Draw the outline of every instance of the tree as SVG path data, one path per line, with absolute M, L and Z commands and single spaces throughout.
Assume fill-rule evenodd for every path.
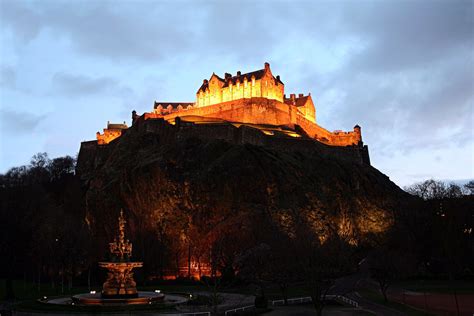
M 74 172 L 76 160 L 70 156 L 65 156 L 63 157 L 59 157 L 52 160 L 48 165 L 48 169 L 52 180 L 58 180 L 68 174 L 73 174 Z
M 334 284 L 336 279 L 353 271 L 355 264 L 352 259 L 352 253 L 351 246 L 334 231 L 333 227 L 328 227 L 328 235 L 317 235 L 301 226 L 298 231 L 298 235 L 293 246 L 294 252 L 294 259 L 298 266 L 296 270 L 299 274 L 299 278 L 303 281 L 311 297 L 318 316 L 322 316 L 322 312 L 325 305 L 326 297 L 329 291 Z
M 398 280 L 411 274 L 414 269 L 414 259 L 407 253 L 395 249 L 391 249 L 386 246 L 382 246 L 371 253 L 368 258 L 369 270 L 371 276 L 378 284 L 385 301 L 388 302 L 387 291 L 392 284 L 394 280 Z
M 474 180 L 470 180 L 468 183 L 464 184 L 464 187 L 467 191 L 469 195 L 474 195 Z
M 239 267 L 239 277 L 249 282 L 254 284 L 259 288 L 260 292 L 255 301 L 257 307 L 267 307 L 267 300 L 265 294 L 265 288 L 271 278 L 270 273 L 270 269 L 273 260 L 270 260 L 272 253 L 270 246 L 264 243 L 261 243 L 248 249 L 239 256 L 236 261 Z
M 397 279 L 397 270 L 394 261 L 395 257 L 394 257 L 392 252 L 384 251 L 385 250 L 380 250 L 373 253 L 369 260 L 369 269 L 371 277 L 378 283 L 381 292 L 384 298 L 384 302 L 388 302 L 387 291 L 393 280 Z
M 408 187 L 405 187 L 405 190 L 409 193 L 420 197 L 425 200 L 439 199 L 448 198 L 456 198 L 462 196 L 462 192 L 461 188 L 457 185 L 453 183 L 448 184 L 441 181 L 431 179 L 420 183 L 416 183 Z

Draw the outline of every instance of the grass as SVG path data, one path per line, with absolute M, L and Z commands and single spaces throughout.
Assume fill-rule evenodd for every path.
M 371 301 L 384 306 L 397 310 L 406 314 L 410 316 L 420 316 L 433 315 L 423 311 L 411 307 L 407 305 L 391 301 L 385 302 L 383 296 L 378 292 L 373 290 L 367 289 L 362 289 L 358 291 L 361 296 Z
M 102 313 L 131 312 L 138 312 L 175 311 L 174 308 L 163 305 L 156 304 L 150 305 L 138 305 L 116 306 L 81 306 L 61 305 L 47 304 L 41 303 L 35 300 L 27 300 L 15 305 L 15 310 L 20 311 L 27 311 L 44 312 L 49 314 L 58 313 L 70 312 L 87 313 Z
M 49 298 L 53 297 L 68 296 L 81 293 L 88 293 L 89 291 L 86 286 L 73 287 L 70 291 L 66 287 L 61 294 L 61 286 L 53 288 L 50 284 L 41 284 L 39 292 L 37 285 L 32 283 L 26 283 L 21 280 L 14 280 L 13 286 L 15 297 L 15 309 L 25 311 L 35 311 L 51 313 L 72 312 L 97 313 L 119 312 L 122 311 L 131 312 L 173 311 L 174 308 L 161 304 L 143 305 L 130 305 L 125 307 L 115 306 L 79 306 L 46 304 L 36 301 L 45 296 Z M 139 290 L 152 291 L 159 289 L 166 293 L 187 293 L 196 291 L 202 289 L 196 286 L 186 285 L 182 286 L 172 285 L 167 285 L 163 286 L 157 286 L 139 287 Z M 5 296 L 5 280 L 0 280 L 0 302 Z M 101 286 L 96 286 L 91 289 L 99 290 Z
M 61 287 L 57 285 L 54 289 L 49 283 L 41 285 L 39 292 L 37 285 L 32 283 L 26 283 L 21 280 L 15 280 L 13 283 L 13 287 L 16 300 L 35 300 L 43 297 L 44 296 L 50 297 L 59 296 L 72 295 L 82 293 L 88 293 L 89 290 L 87 286 L 75 286 L 70 290 L 65 287 L 63 292 L 61 292 Z M 146 291 L 154 291 L 155 289 L 159 289 L 165 293 L 192 293 L 196 291 L 204 291 L 208 288 L 203 285 L 154 285 L 152 286 L 139 286 L 137 290 Z M 5 296 L 5 280 L 0 280 L 0 302 Z M 101 286 L 92 286 L 92 290 L 100 291 Z
M 417 292 L 441 293 L 444 294 L 453 294 L 455 290 L 457 294 L 474 294 L 474 281 L 456 280 L 406 280 L 397 282 L 394 286 Z
M 229 293 L 234 293 L 248 295 L 253 295 L 260 294 L 260 291 L 255 289 L 254 287 L 248 286 L 242 286 L 240 287 L 224 288 L 220 290 L 220 292 Z M 269 301 L 274 300 L 278 300 L 283 299 L 282 294 L 280 290 L 277 286 L 269 286 L 265 288 L 265 296 Z M 308 291 L 302 287 L 294 286 L 290 286 L 287 292 L 288 298 L 299 297 L 305 297 L 309 296 Z

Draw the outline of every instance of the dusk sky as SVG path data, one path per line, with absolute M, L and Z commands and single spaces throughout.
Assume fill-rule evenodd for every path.
M 372 165 L 402 186 L 430 178 L 456 180 L 474 178 L 474 1 L 334 1 L 330 2 L 298 1 L 163 1 L 18 1 L 0 0 L 0 174 L 15 166 L 26 164 L 36 152 L 46 152 L 52 157 L 77 154 L 81 141 L 95 139 L 95 133 L 106 126 L 107 121 L 130 123 L 132 109 L 139 113 L 152 110 L 154 101 L 193 101 L 203 79 L 213 74 L 247 72 L 263 68 L 264 62 L 269 62 L 274 75 L 280 75 L 287 93 L 311 93 L 315 102 L 318 124 L 330 130 L 351 130 L 355 124 L 361 125 L 364 142 L 369 146 Z

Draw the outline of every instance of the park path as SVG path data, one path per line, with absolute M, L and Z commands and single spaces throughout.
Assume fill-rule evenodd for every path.
M 296 316 L 315 316 L 315 310 L 313 305 L 307 304 L 302 305 L 296 305 L 272 307 L 273 311 L 272 311 L 264 315 L 279 316 L 289 316 L 287 315 Z M 358 308 L 342 307 L 332 308 L 328 307 L 323 309 L 322 316 L 352 316 L 359 315 L 361 316 L 374 315 Z

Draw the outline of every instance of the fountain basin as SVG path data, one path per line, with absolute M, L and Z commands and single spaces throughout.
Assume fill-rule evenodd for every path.
M 136 293 L 136 297 L 117 297 L 111 298 L 103 297 L 101 293 L 91 294 L 87 293 L 79 294 L 72 296 L 72 302 L 82 305 L 127 305 L 150 304 L 164 301 L 165 294 L 160 293 L 143 291 L 139 291 Z
M 144 266 L 142 262 L 131 262 L 99 262 L 99 266 L 108 270 L 108 275 L 107 279 L 103 285 L 103 289 L 101 295 L 102 298 L 115 299 L 124 299 L 139 298 L 139 296 L 136 287 L 136 283 L 133 278 L 133 269 Z

